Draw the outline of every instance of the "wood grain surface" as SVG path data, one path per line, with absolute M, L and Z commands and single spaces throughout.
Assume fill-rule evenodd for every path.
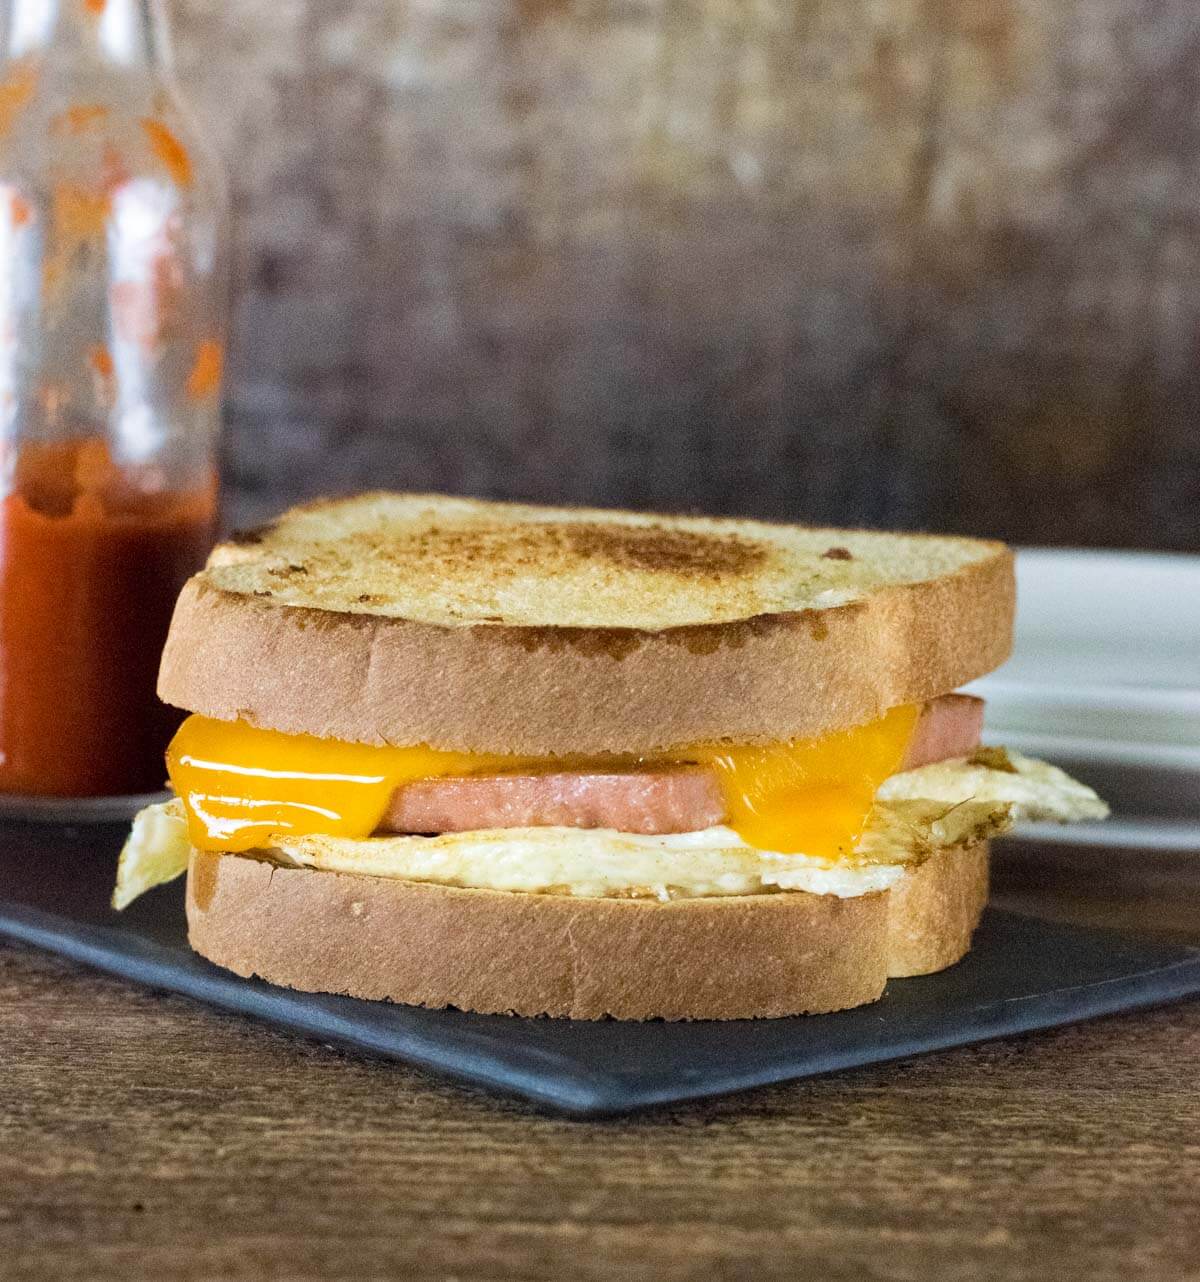
M 1194 1078 L 1200 1054 L 1200 1002 L 863 1070 L 627 1121 L 584 1123 L 553 1119 L 401 1069 L 303 1042 L 171 996 L 154 995 L 18 947 L 0 947 L 0 1276 L 7 1282 L 206 1279 L 596 1280 L 767 1279 L 1054 1279 L 1058 1282 L 1173 1282 L 1200 1276 L 1200 1104 Z M 1150 860 L 1138 894 L 1135 857 L 1115 855 L 1117 891 L 1088 892 L 1101 879 L 1050 852 L 1023 851 L 1000 863 L 999 898 L 1004 904 L 1200 939 L 1200 878 L 1177 858 Z
M 248 522 L 301 495 L 384 485 L 988 533 L 1021 541 L 1200 548 L 1200 362 L 1200 7 L 1192 0 L 263 0 L 173 0 L 181 78 L 229 166 L 236 196 L 238 301 L 231 354 L 229 478 L 233 518 Z

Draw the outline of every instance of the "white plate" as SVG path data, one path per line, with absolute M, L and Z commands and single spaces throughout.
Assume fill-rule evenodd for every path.
M 1060 763 L 1093 784 L 1114 806 L 1110 824 L 1073 826 L 1025 825 L 1016 835 L 1039 841 L 1200 850 L 1200 557 L 1167 554 L 1029 549 L 1018 554 L 1018 612 L 1014 657 L 1003 669 L 969 687 L 989 700 L 987 738 Z
M 1014 657 L 1002 669 L 971 687 L 991 701 L 989 724 L 993 730 L 1105 744 L 1122 743 L 1181 749 L 1200 766 L 1200 557 L 1161 554 L 1029 549 L 1018 555 L 1018 613 Z

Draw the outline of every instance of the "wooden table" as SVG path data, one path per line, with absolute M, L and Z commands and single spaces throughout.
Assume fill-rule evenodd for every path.
M 121 1279 L 434 1279 L 653 1279 L 911 1279 L 922 1282 L 962 1279 L 1179 1279 L 1200 1277 L 1200 1002 L 850 1073 L 622 1122 L 581 1123 L 552 1119 L 403 1070 L 300 1041 L 173 997 L 154 995 L 18 947 L 0 947 L 0 1276 L 5 1282 Z M 1007 904 L 1200 940 L 1200 858 L 1057 854 L 1022 849 L 1000 860 L 997 896 Z

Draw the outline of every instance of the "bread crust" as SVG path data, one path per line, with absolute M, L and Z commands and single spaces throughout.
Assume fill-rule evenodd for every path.
M 769 742 L 813 736 L 873 720 L 895 705 L 932 699 L 999 666 L 1010 654 L 1015 593 L 1011 552 L 997 543 L 990 554 L 938 578 L 880 589 L 850 604 L 663 630 L 429 624 L 397 617 L 290 606 L 214 586 L 200 575 L 186 585 L 177 604 L 160 671 L 158 694 L 172 705 L 222 720 L 242 719 L 262 728 L 368 743 L 425 744 L 448 750 L 529 755 L 649 753 L 703 741 Z
M 188 874 L 187 907 L 190 943 L 197 952 L 229 970 L 292 988 L 491 1013 L 641 1020 L 736 1019 L 830 1012 L 875 1001 L 890 975 L 923 973 L 952 964 L 966 952 L 986 894 L 987 845 L 939 854 L 894 891 L 848 899 L 799 893 L 673 901 L 590 899 L 454 888 L 425 883 L 281 868 L 250 858 L 194 852 Z
M 971 939 L 987 901 L 989 890 L 989 848 L 985 841 L 962 849 L 940 851 L 909 874 L 889 892 L 888 937 L 888 976 L 894 978 L 923 975 L 940 971 L 960 960 L 970 948 Z

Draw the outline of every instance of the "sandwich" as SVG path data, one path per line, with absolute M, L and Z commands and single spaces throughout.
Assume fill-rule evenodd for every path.
M 140 812 L 121 856 L 114 904 L 121 909 L 151 887 L 184 874 L 190 945 L 219 967 L 293 988 L 475 1012 L 639 1020 L 735 1019 L 829 1012 L 877 1000 L 889 979 L 937 972 L 964 957 L 987 898 L 989 840 L 1019 820 L 1089 821 L 1108 813 L 1096 794 L 1051 765 L 981 742 L 983 703 L 957 690 L 1010 654 L 1015 593 L 1012 554 L 998 542 L 382 493 L 310 504 L 219 547 L 180 595 L 161 662 L 159 696 L 189 714 L 167 752 L 173 800 Z

